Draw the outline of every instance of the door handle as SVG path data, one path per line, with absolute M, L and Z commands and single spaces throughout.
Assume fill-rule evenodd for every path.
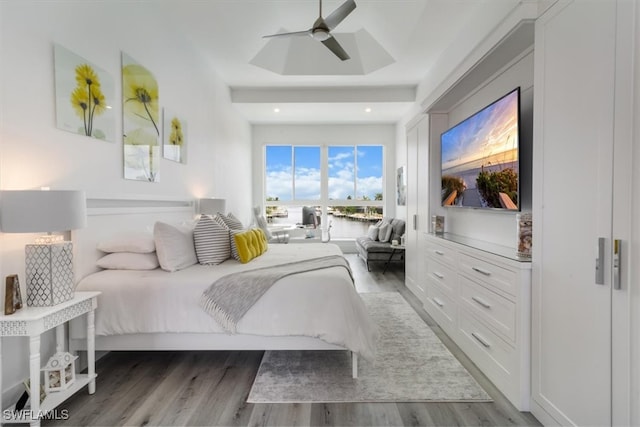
M 417 230 L 417 214 L 414 214 L 413 217 L 413 230 Z
M 604 285 L 604 256 L 605 238 L 599 237 L 597 245 L 597 256 L 595 264 L 595 283 L 600 285 Z
M 621 290 L 621 261 L 622 241 L 619 239 L 614 239 L 613 244 L 614 242 L 613 255 L 613 289 L 617 290 Z

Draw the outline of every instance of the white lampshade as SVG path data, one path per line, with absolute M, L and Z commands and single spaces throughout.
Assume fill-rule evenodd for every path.
M 86 227 L 86 199 L 84 191 L 53 190 L 49 191 L 29 190 L 19 191 L 0 191 L 0 231 L 8 233 L 28 233 L 66 231 Z
M 226 199 L 204 198 L 199 200 L 198 207 L 198 213 L 204 215 L 214 215 L 218 213 L 224 214 L 226 209 Z

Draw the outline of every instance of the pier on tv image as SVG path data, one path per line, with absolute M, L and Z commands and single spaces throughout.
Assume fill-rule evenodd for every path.
M 445 132 L 441 136 L 442 206 L 451 206 L 496 209 L 519 210 L 519 151 L 518 147 L 519 137 L 519 118 L 520 88 L 517 88 Z

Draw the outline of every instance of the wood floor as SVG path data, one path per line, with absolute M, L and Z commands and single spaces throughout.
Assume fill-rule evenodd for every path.
M 256 351 L 182 352 L 111 352 L 97 362 L 97 390 L 93 396 L 82 390 L 57 409 L 67 409 L 68 420 L 43 421 L 42 425 L 95 426 L 143 426 L 147 425 L 188 426 L 470 426 L 535 426 L 540 425 L 531 414 L 518 412 L 439 329 L 424 311 L 416 298 L 405 288 L 403 266 L 393 264 L 383 276 L 381 265 L 372 265 L 372 273 L 367 272 L 363 262 L 354 255 L 347 255 L 352 267 L 359 292 L 399 291 L 492 397 L 495 402 L 487 403 L 372 403 L 310 404 L 248 404 L 246 399 L 259 366 L 263 352 Z

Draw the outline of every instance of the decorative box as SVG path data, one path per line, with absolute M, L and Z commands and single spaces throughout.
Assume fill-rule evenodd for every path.
M 432 232 L 435 234 L 440 235 L 444 234 L 444 223 L 445 221 L 444 216 L 432 215 Z
M 47 244 L 28 244 L 25 248 L 25 261 L 27 292 L 27 306 L 53 306 L 73 298 L 74 292 L 73 253 L 71 241 Z
M 66 352 L 56 352 L 49 360 L 46 365 L 42 370 L 44 373 L 44 388 L 47 393 L 59 391 L 67 389 L 72 384 L 75 382 L 75 361 L 78 357 Z
M 517 252 L 518 256 L 530 258 L 531 257 L 532 243 L 532 217 L 531 213 L 521 213 L 516 215 L 517 229 Z

